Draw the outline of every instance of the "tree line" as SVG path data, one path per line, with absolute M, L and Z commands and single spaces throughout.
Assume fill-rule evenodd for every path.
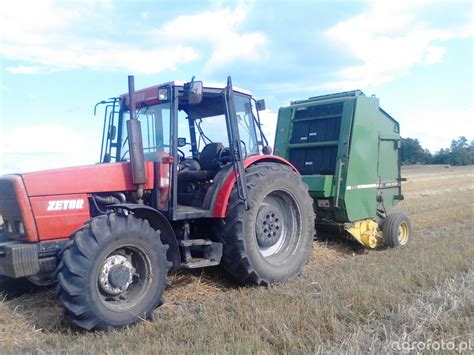
M 450 147 L 442 149 L 433 154 L 429 150 L 422 147 L 418 139 L 408 138 L 401 138 L 401 160 L 402 164 L 439 164 L 462 165 L 467 165 L 474 164 L 474 140 L 468 141 L 466 137 L 462 136 L 457 139 L 452 140 Z

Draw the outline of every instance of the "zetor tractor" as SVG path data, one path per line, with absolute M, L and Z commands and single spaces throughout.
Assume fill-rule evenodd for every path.
M 264 285 L 284 281 L 300 273 L 311 253 L 315 218 L 308 189 L 295 167 L 283 158 L 273 155 L 261 128 L 258 110 L 264 108 L 264 101 L 255 101 L 247 90 L 233 88 L 230 77 L 225 87 L 203 86 L 202 82 L 167 83 L 134 92 L 134 78 L 129 76 L 129 93 L 116 98 L 101 102 L 105 106 L 104 129 L 100 164 L 95 165 L 2 176 L 0 180 L 0 213 L 3 217 L 5 232 L 0 239 L 0 282 L 5 285 L 26 280 L 37 285 L 45 285 L 57 282 L 57 296 L 64 307 L 66 318 L 76 325 L 86 329 L 102 329 L 127 325 L 143 318 L 151 318 L 155 308 L 163 303 L 162 296 L 170 270 L 199 268 L 221 264 L 235 279 L 244 284 Z

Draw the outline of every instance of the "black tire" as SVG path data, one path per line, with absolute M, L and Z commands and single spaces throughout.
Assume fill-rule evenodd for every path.
M 63 257 L 58 267 L 58 297 L 64 308 L 66 318 L 75 325 L 88 330 L 95 329 L 101 330 L 129 325 L 143 318 L 151 320 L 154 309 L 163 303 L 162 294 L 165 288 L 167 274 L 171 264 L 166 257 L 167 246 L 163 245 L 160 239 L 160 231 L 152 228 L 146 220 L 136 218 L 132 215 L 124 216 L 113 213 L 107 216 L 100 216 L 93 219 L 73 236 L 73 242 L 64 252 Z
M 383 222 L 382 230 L 384 242 L 390 247 L 394 248 L 397 247 L 405 247 L 411 239 L 412 231 L 411 224 L 409 218 L 405 214 L 401 213 L 392 213 L 387 216 Z
M 265 163 L 249 167 L 246 171 L 249 210 L 245 210 L 244 204 L 239 198 L 235 187 L 230 196 L 225 219 L 219 221 L 216 225 L 216 233 L 224 245 L 222 265 L 239 283 L 246 284 L 266 285 L 285 281 L 300 274 L 304 266 L 308 261 L 311 254 L 313 238 L 315 234 L 314 224 L 315 216 L 313 208 L 313 202 L 308 192 L 308 188 L 303 182 L 300 175 L 296 173 L 288 166 L 276 163 Z
M 41 289 L 41 287 L 35 285 L 29 282 L 27 278 L 20 278 L 14 279 L 4 276 L 0 276 L 0 295 L 3 294 L 9 299 L 21 296 L 21 295 L 34 293 Z
M 55 273 L 47 273 L 45 274 L 40 274 L 27 277 L 27 280 L 32 284 L 38 287 L 49 288 L 57 284 L 57 279 Z

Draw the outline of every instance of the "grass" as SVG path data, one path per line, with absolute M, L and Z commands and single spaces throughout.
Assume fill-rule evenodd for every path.
M 28 353 L 45 352 L 54 353 L 99 352 L 103 353 L 236 352 L 367 352 L 376 353 L 390 351 L 394 341 L 437 341 L 453 339 L 467 341 L 473 338 L 473 259 L 473 205 L 474 173 L 471 167 L 446 169 L 442 167 L 406 167 L 403 175 L 409 179 L 404 186 L 405 201 L 396 208 L 410 214 L 414 230 L 414 239 L 407 249 L 368 251 L 349 241 L 315 241 L 311 260 L 301 276 L 285 284 L 268 287 L 237 287 L 217 268 L 172 276 L 173 285 L 165 294 L 167 303 L 155 312 L 156 320 L 143 322 L 125 329 L 104 333 L 88 333 L 72 328 L 63 320 L 60 306 L 50 290 L 0 302 L 0 353 Z

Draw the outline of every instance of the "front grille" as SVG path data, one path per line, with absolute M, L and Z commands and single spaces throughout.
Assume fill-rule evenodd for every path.
M 14 182 L 14 180 L 10 179 L 0 178 L 0 214 L 2 217 L 4 223 L 3 228 L 3 232 L 0 232 L 0 240 L 6 240 L 10 238 L 25 238 L 25 232 L 19 204 L 17 198 Z

